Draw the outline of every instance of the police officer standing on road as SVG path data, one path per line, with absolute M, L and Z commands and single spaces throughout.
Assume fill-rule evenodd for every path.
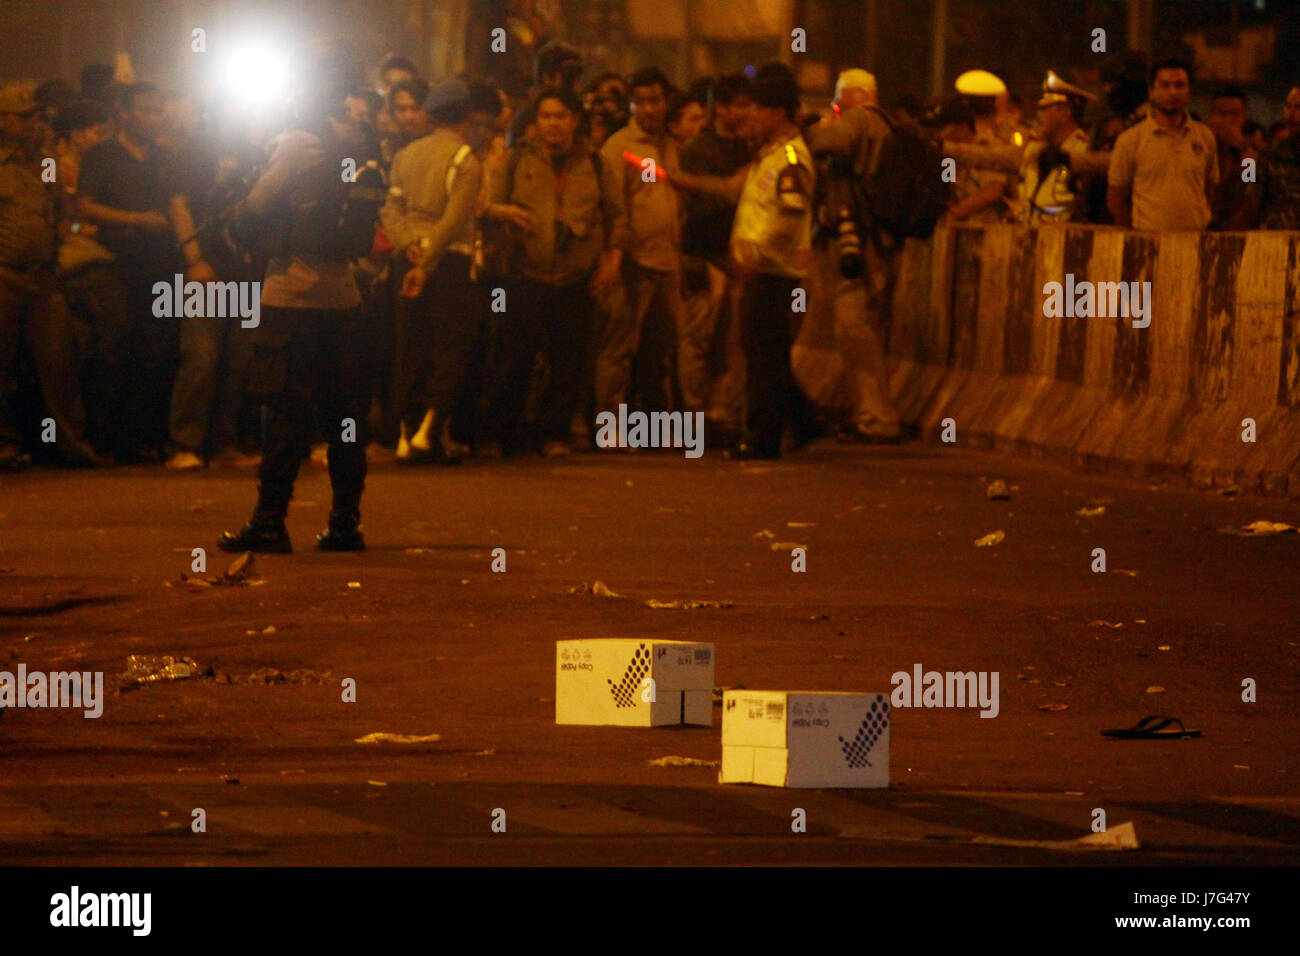
M 334 499 L 327 529 L 316 537 L 318 550 L 363 551 L 359 508 L 366 472 L 364 432 L 367 392 L 361 299 L 341 236 L 348 213 L 340 197 L 352 195 L 340 157 L 354 158 L 358 171 L 378 155 L 378 145 L 349 116 L 344 99 L 356 83 L 342 55 L 326 52 L 320 57 L 322 68 L 298 106 L 298 125 L 280 137 L 270 160 L 244 202 L 241 212 L 254 220 L 263 219 L 281 237 L 267 267 L 261 293 L 260 325 L 242 333 L 254 335 L 254 352 L 249 372 L 249 391 L 264 401 L 263 455 L 257 506 L 250 521 L 237 533 L 224 532 L 217 543 L 223 551 L 291 552 L 285 519 L 299 468 L 310 442 L 314 407 L 317 425 L 329 443 L 328 464 Z
M 754 130 L 763 139 L 756 161 L 750 165 L 737 209 L 730 247 L 739 273 L 744 279 L 740 309 L 747 370 L 746 437 L 732 455 L 739 458 L 779 458 L 783 428 L 789 419 L 796 447 L 811 438 L 811 410 L 792 372 L 791 351 L 796 333 L 793 292 L 811 265 L 812 196 L 816 177 L 811 154 L 795 123 L 799 105 L 799 88 L 788 67 L 771 63 L 760 71 L 752 88 L 755 107 Z
M 21 469 L 29 462 L 21 450 L 21 438 L 11 403 L 19 342 L 25 337 L 35 362 L 45 403 L 54 423 L 55 446 L 63 463 L 73 465 L 98 465 L 104 463 L 83 439 L 85 417 L 73 354 L 69 310 L 55 280 L 57 179 L 41 175 L 54 161 L 40 153 L 43 128 L 39 105 L 25 88 L 10 85 L 0 89 L 0 471 Z

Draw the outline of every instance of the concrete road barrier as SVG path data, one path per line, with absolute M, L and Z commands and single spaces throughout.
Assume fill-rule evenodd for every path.
M 944 418 L 955 420 L 958 441 L 1059 457 L 1075 465 L 1139 475 L 1179 474 L 1204 487 L 1234 484 L 1262 494 L 1300 496 L 1300 232 L 1145 233 L 1090 226 L 1044 227 L 995 225 L 944 227 L 928 242 L 909 240 L 902 253 L 887 341 L 891 383 L 903 421 L 919 425 L 928 438 L 938 441 Z M 1091 282 L 1150 282 L 1150 324 L 1143 329 L 1126 317 L 1050 317 L 1044 314 L 1044 284 L 1065 281 L 1066 274 Z M 1244 440 L 1247 418 L 1254 422 L 1254 442 Z

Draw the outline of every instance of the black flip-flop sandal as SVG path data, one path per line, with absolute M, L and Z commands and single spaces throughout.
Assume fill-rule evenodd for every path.
M 1102 736 L 1124 739 L 1167 739 L 1200 738 L 1203 733 L 1199 730 L 1187 730 L 1178 718 L 1154 715 L 1143 718 L 1130 728 L 1101 730 Z M 1177 725 L 1177 729 L 1173 729 L 1173 725 Z

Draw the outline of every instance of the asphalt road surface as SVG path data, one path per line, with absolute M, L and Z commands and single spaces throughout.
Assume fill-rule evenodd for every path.
M 1300 536 L 1240 537 L 1219 532 L 1260 518 L 1300 525 L 1300 503 L 1214 494 L 1069 470 L 1034 459 L 944 446 L 848 447 L 822 442 L 786 460 L 751 465 L 670 453 L 583 455 L 557 463 L 531 459 L 412 471 L 374 466 L 364 498 L 365 555 L 321 555 L 310 548 L 330 506 L 324 471 L 305 467 L 288 523 L 297 553 L 255 559 L 261 585 L 187 587 L 194 547 L 206 548 L 209 577 L 228 566 L 214 539 L 246 518 L 255 494 L 251 471 L 38 471 L 0 478 L 0 669 L 104 671 L 107 694 L 101 719 L 57 709 L 7 709 L 0 720 L 0 864 L 516 864 L 801 863 L 1153 865 L 1294 863 L 1300 843 L 1300 789 L 1296 598 Z M 712 640 L 720 687 L 890 692 L 896 670 L 998 671 L 1000 713 L 986 720 L 974 709 L 896 709 L 889 791 L 801 791 L 718 784 L 715 767 L 651 767 L 662 756 L 720 759 L 720 707 L 710 729 L 620 729 L 554 725 L 554 641 L 592 636 Z M 187 655 L 212 675 L 134 687 L 121 677 L 129 655 Z M 1118 741 L 1099 735 L 1150 714 L 1172 714 L 1205 734 L 1198 740 Z M 1140 850 L 1080 851 L 1098 807 L 1111 825 L 1133 822 Z M 363 745 L 354 739 L 373 732 L 442 736 L 436 743 Z M 713 599 L 730 608 L 650 609 L 647 599 Z M 1002 477 L 1013 487 L 1011 501 L 988 500 L 985 480 Z M 791 571 L 791 545 L 807 547 L 807 572 Z M 492 572 L 492 548 L 506 549 L 507 571 Z M 806 810 L 807 832 L 791 832 L 793 809 Z M 974 539 L 1001 529 L 1001 544 L 975 548 Z M 1097 547 L 1106 549 L 1107 573 L 1091 570 Z M 343 679 L 356 680 L 356 702 L 343 702 Z M 506 833 L 491 830 L 494 810 L 505 810 Z M 621 597 L 583 593 L 598 580 Z M 1242 701 L 1245 679 L 1255 680 L 1257 701 Z M 207 832 L 191 829 L 201 807 Z

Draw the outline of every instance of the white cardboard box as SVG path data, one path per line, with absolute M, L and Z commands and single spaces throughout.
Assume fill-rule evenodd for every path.
M 637 726 L 712 725 L 712 696 L 715 658 L 713 644 L 670 640 L 596 639 L 559 641 L 556 647 L 556 724 Z
M 748 783 L 791 788 L 889 788 L 889 696 L 885 694 L 857 693 L 728 690 L 723 698 L 721 783 Z

